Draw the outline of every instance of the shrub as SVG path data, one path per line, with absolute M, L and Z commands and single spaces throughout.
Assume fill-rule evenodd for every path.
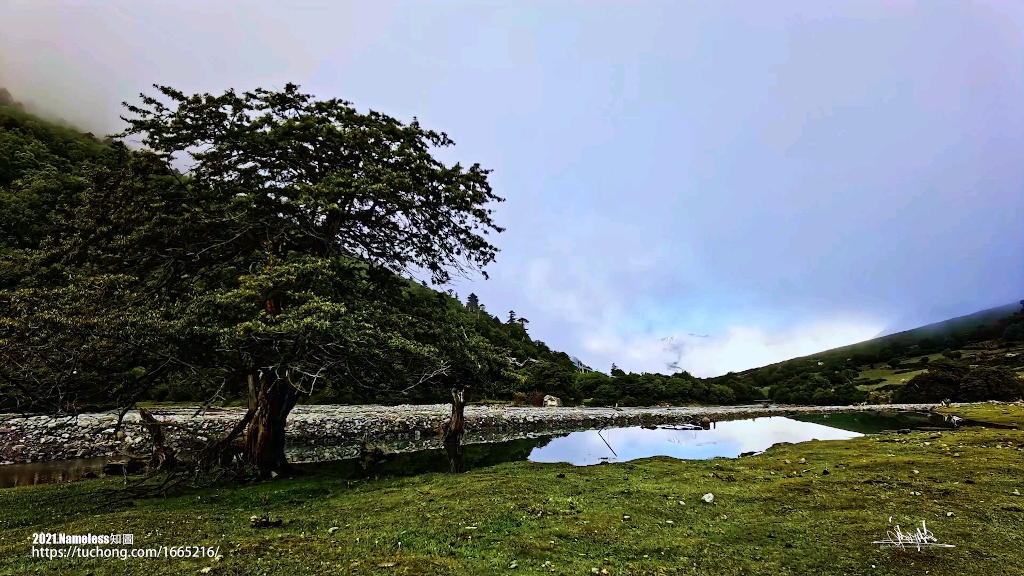
M 814 374 L 805 379 L 792 378 L 779 385 L 773 386 L 770 393 L 772 400 L 779 403 L 823 405 L 847 405 L 861 402 L 867 399 L 867 393 L 860 390 L 850 381 L 835 385 L 820 374 Z
M 1006 328 L 1003 334 L 1003 338 L 1008 342 L 1017 342 L 1024 341 L 1024 323 L 1018 323 L 1010 325 Z
M 1004 368 L 992 367 L 980 367 L 972 370 L 961 384 L 959 400 L 964 401 L 998 400 L 1005 401 L 1010 401 L 1024 398 L 1024 382 L 1014 373 Z
M 709 400 L 713 403 L 726 404 L 730 404 L 734 402 L 736 397 L 735 393 L 731 387 L 717 384 L 712 386 L 709 396 Z
M 610 380 L 599 385 L 595 390 L 592 397 L 594 405 L 610 405 L 616 403 L 619 397 L 619 388 Z
M 964 402 L 992 400 L 1014 400 L 1024 397 L 1024 382 L 1012 372 L 1004 368 L 992 367 L 983 367 L 972 368 L 947 361 L 936 361 L 930 368 L 929 372 L 917 375 L 893 394 L 896 402 L 938 402 L 947 398 L 955 401 Z
M 629 407 L 638 406 L 639 402 L 631 396 L 627 395 L 619 399 L 618 404 L 621 406 Z
M 586 373 L 578 373 L 575 377 L 573 388 L 574 395 L 579 398 L 592 398 L 599 386 L 609 382 L 610 378 L 605 374 L 598 372 L 590 372 Z
M 891 391 L 885 391 L 877 390 L 869 393 L 868 396 L 867 401 L 872 404 L 876 404 L 880 405 L 885 404 L 891 404 L 893 400 Z

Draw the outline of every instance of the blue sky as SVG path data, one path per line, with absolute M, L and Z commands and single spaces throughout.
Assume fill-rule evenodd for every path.
M 492 168 L 494 189 L 508 201 L 498 209 L 500 255 L 488 281 L 477 278 L 452 286 L 463 297 L 474 291 L 491 312 L 503 317 L 512 309 L 530 320 L 531 335 L 598 368 L 662 371 L 672 361 L 702 377 L 753 367 L 1024 298 L 1024 8 L 1019 2 L 770 2 L 333 2 L 280 4 L 268 2 L 64 2 L 13 0 L 0 7 L 0 82 L 20 97 L 96 131 L 117 131 L 118 104 L 157 82 L 193 92 L 280 86 L 291 80 L 320 97 L 337 97 L 448 133 L 458 143 L 442 157 Z

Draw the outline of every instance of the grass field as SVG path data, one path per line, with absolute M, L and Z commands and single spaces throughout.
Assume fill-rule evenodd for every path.
M 735 460 L 681 461 L 665 458 L 587 467 L 510 463 L 457 475 L 441 474 L 351 482 L 322 473 L 237 487 L 190 490 L 173 495 L 102 506 L 119 481 L 107 480 L 0 490 L 0 572 L 97 574 L 536 574 L 888 574 L 1024 574 L 1024 497 L 1014 495 L 1024 490 L 1024 431 L 972 429 L 941 433 L 888 434 L 848 440 L 775 446 L 763 455 Z M 46 560 L 30 558 L 32 533 L 134 533 L 136 546 L 219 546 L 220 559 Z M 882 549 L 875 544 L 895 524 L 912 529 L 923 521 L 940 541 L 957 547 L 922 552 Z M 960 410 L 967 417 L 1005 422 L 1024 420 L 1024 407 L 981 405 Z M 279 528 L 251 528 L 252 514 L 283 520 Z M 715 494 L 711 505 L 701 500 L 705 493 Z
M 886 381 L 875 384 L 857 386 L 859 389 L 869 391 L 893 384 L 903 384 L 908 381 L 913 377 L 927 371 L 926 369 L 912 371 L 907 373 L 895 374 L 896 369 L 883 369 L 877 368 L 875 369 L 865 369 L 860 372 L 859 377 L 862 378 L 877 379 L 882 378 Z

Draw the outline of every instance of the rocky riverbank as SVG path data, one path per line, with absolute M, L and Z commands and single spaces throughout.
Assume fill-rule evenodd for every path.
M 930 410 L 939 406 L 934 404 L 895 404 L 889 405 L 812 407 L 808 406 L 734 406 L 655 408 L 609 408 L 469 406 L 466 411 L 467 430 L 466 443 L 501 440 L 535 434 L 554 434 L 586 429 L 688 423 L 698 423 L 702 420 L 721 421 L 746 418 L 832 412 Z M 361 441 L 412 450 L 435 447 L 438 430 L 450 412 L 450 405 L 362 406 L 325 405 L 296 407 L 289 417 L 288 430 L 289 455 L 296 461 L 326 460 L 356 456 Z M 139 412 L 133 411 L 126 414 L 119 429 L 117 413 L 93 413 L 67 417 L 0 415 L 0 463 L 5 464 L 93 457 L 114 457 L 129 453 L 146 454 L 151 450 L 151 439 L 142 428 Z M 244 415 L 244 408 L 213 409 L 198 413 L 195 408 L 161 408 L 151 410 L 152 415 L 165 424 L 169 443 L 173 446 L 181 437 L 183 428 L 201 437 L 215 438 L 226 433 Z

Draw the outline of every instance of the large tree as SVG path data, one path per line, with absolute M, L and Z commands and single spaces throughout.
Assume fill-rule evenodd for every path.
M 458 312 L 455 300 L 407 281 L 402 276 L 425 272 L 436 285 L 448 282 L 453 275 L 481 271 L 498 252 L 485 236 L 503 230 L 492 221 L 491 203 L 503 201 L 493 193 L 481 166 L 446 165 L 433 156 L 435 149 L 452 145 L 448 136 L 374 112 L 361 113 L 340 99 L 317 101 L 290 84 L 280 91 L 190 95 L 159 85 L 157 97 L 143 95 L 141 105 L 128 105 L 126 137 L 140 137 L 144 151 L 115 146 L 111 160 L 89 169 L 55 213 L 57 222 L 35 246 L 14 247 L 17 265 L 2 269 L 7 287 L 0 295 L 0 338 L 13 361 L 0 370 L 7 407 L 33 406 L 46 411 L 73 411 L 86 406 L 122 406 L 146 395 L 155 382 L 190 383 L 205 393 L 250 395 L 245 457 L 265 475 L 285 468 L 284 433 L 286 418 L 302 393 L 349 388 L 398 392 L 427 384 L 448 387 L 461 405 L 467 385 L 507 375 L 506 355 L 473 331 L 473 317 Z
M 485 239 L 488 233 L 503 231 L 493 221 L 490 203 L 503 201 L 493 193 L 481 166 L 446 165 L 432 155 L 434 149 L 454 144 L 445 134 L 423 129 L 415 119 L 408 125 L 378 112 L 361 113 L 342 100 L 315 100 L 290 83 L 282 90 L 188 96 L 167 86 L 157 86 L 160 97 L 142 95 L 142 106 L 126 105 L 131 114 L 124 137 L 136 135 L 169 168 L 183 161 L 187 177 L 180 182 L 187 196 L 214 207 L 216 227 L 191 240 L 173 263 L 187 272 L 159 289 L 183 308 L 175 316 L 193 340 L 215 347 L 233 366 L 225 371 L 229 386 L 248 388 L 255 409 L 246 433 L 246 456 L 264 475 L 284 468 L 284 423 L 302 391 L 308 392 L 320 382 L 383 376 L 388 365 L 396 380 L 422 382 L 454 374 L 453 360 L 407 333 L 380 325 L 386 317 L 403 327 L 417 322 L 395 318 L 403 307 L 374 305 L 351 297 L 366 282 L 375 283 L 378 299 L 392 302 L 404 297 L 405 288 L 396 284 L 393 275 L 425 270 L 436 285 L 448 282 L 452 275 L 479 270 L 494 260 L 497 249 Z

